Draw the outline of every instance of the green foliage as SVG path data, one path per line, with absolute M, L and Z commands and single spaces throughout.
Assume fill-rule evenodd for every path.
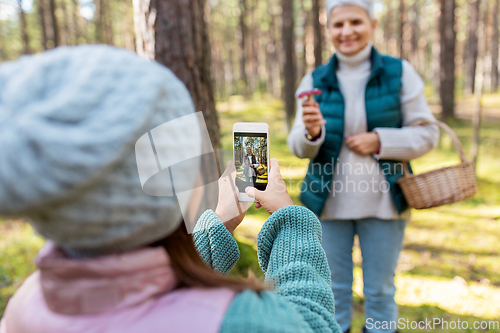
M 33 261 L 36 254 L 44 242 L 40 237 L 36 236 L 32 229 L 27 223 L 19 221 L 6 221 L 0 220 L 0 233 L 2 237 L 0 241 L 0 316 L 2 315 L 8 300 L 28 275 L 32 273 L 36 268 Z

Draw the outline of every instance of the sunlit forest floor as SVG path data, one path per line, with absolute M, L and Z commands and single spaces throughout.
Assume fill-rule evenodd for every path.
M 396 278 L 397 292 L 396 299 L 400 307 L 400 318 L 419 320 L 438 318 L 448 321 L 457 320 L 468 321 L 471 328 L 474 321 L 499 319 L 500 315 L 500 227 L 500 141 L 499 122 L 485 120 L 481 133 L 481 144 L 477 170 L 479 190 L 475 197 L 465 202 L 427 210 L 413 211 L 411 221 L 407 227 L 403 250 L 400 257 Z M 223 148 L 232 148 L 231 129 L 235 121 L 252 121 L 267 122 L 271 129 L 270 156 L 279 159 L 282 173 L 294 202 L 300 204 L 298 198 L 299 190 L 297 184 L 305 175 L 307 160 L 300 160 L 291 154 L 286 144 L 286 132 L 282 102 L 261 100 L 246 103 L 240 98 L 234 97 L 228 102 L 218 104 Z M 0 316 L 8 299 L 34 268 L 33 257 L 44 241 L 35 235 L 30 227 L 20 221 L 4 221 L 0 227 Z M 258 210 L 252 207 L 235 234 L 239 242 L 242 256 L 230 275 L 247 275 L 249 269 L 262 278 L 262 273 L 257 263 L 255 242 L 258 233 L 268 214 L 263 210 Z M 414 171 L 418 173 L 459 162 L 451 141 L 446 135 L 442 135 L 438 149 L 413 162 Z M 352 332 L 360 332 L 363 325 L 363 293 L 360 248 L 356 245 L 354 252 L 356 266 L 354 287 L 355 299 L 355 312 Z M 451 124 L 468 153 L 472 134 L 470 120 L 454 120 Z M 484 332 L 481 330 L 464 330 L 451 329 L 424 332 Z M 500 120 L 500 107 L 497 115 Z M 471 103 L 465 100 L 463 105 Z

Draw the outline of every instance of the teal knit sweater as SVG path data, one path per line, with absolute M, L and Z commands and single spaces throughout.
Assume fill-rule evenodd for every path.
M 331 277 L 325 254 L 321 246 L 321 226 L 315 215 L 308 209 L 298 206 L 289 206 L 281 209 L 272 214 L 265 223 L 258 236 L 258 259 L 267 281 L 272 281 L 275 286 L 274 291 L 267 291 L 260 293 L 246 291 L 236 295 L 225 314 L 221 329 L 221 333 L 286 332 L 342 332 L 334 317 L 334 300 L 331 288 Z M 239 251 L 235 240 L 212 210 L 208 210 L 201 216 L 194 233 L 195 244 L 202 259 L 217 271 L 227 274 L 239 259 Z

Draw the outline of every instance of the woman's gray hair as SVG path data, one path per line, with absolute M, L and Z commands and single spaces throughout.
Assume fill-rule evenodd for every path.
M 330 16 L 333 8 L 337 6 L 349 4 L 360 6 L 366 10 L 369 16 L 373 21 L 374 17 L 373 1 L 371 0 L 326 0 L 326 7 L 328 19 L 329 22 L 330 20 Z

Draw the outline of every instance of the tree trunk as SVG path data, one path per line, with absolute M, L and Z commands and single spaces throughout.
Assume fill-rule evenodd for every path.
M 22 1 L 18 0 L 19 10 L 19 14 L 21 31 L 21 35 L 23 43 L 23 54 L 30 54 L 31 52 L 29 44 L 29 37 L 27 32 L 27 28 L 26 15 L 23 9 L 22 8 Z
M 388 53 L 391 53 L 391 46 L 390 48 L 393 30 L 392 27 L 392 0 L 387 0 L 386 3 L 387 3 L 387 7 L 385 23 L 384 30 L 384 36 L 386 43 L 386 49 Z
M 499 70 L 498 66 L 499 50 L 499 41 L 500 37 L 499 32 L 499 22 L 498 17 L 500 4 L 500 0 L 495 0 L 495 3 L 493 11 L 493 27 L 492 54 L 491 77 L 491 81 L 492 93 L 496 93 L 498 89 L 499 81 Z
M 273 97 L 278 99 L 281 95 L 280 71 L 278 58 L 277 51 L 277 44 L 275 35 L 276 31 L 275 15 L 271 13 L 269 31 L 267 50 L 268 60 L 268 81 L 270 85 Z
M 63 29 L 61 36 L 61 44 L 64 45 L 70 45 L 72 44 L 70 40 L 71 40 L 69 22 L 69 18 L 67 10 L 66 2 L 64 1 L 60 1 L 59 4 L 60 4 L 63 15 L 62 14 L 63 21 L 62 25 Z
M 56 47 L 60 45 L 59 36 L 59 29 L 56 14 L 56 7 L 55 0 L 49 0 L 49 4 L 51 21 L 52 25 L 53 41 L 54 44 L 53 47 Z
M 420 69 L 419 66 L 418 56 L 419 54 L 419 47 L 418 43 L 419 39 L 419 29 L 420 13 L 419 0 L 414 0 L 414 3 L 412 7 L 411 33 L 411 53 L 409 59 L 412 65 L 418 70 Z
M 399 9 L 399 33 L 398 37 L 399 43 L 399 56 L 400 58 L 404 58 L 404 35 L 405 15 L 405 7 L 404 0 L 400 0 Z
M 294 53 L 294 26 L 293 3 L 288 0 L 282 0 L 282 36 L 284 55 L 285 62 L 284 65 L 284 89 L 285 107 L 287 127 L 290 131 L 293 116 L 295 112 L 295 96 L 294 98 L 296 75 L 296 67 Z
M 479 150 L 480 132 L 482 113 L 482 99 L 484 79 L 485 69 L 484 70 L 485 64 L 484 57 L 486 53 L 486 34 L 485 23 L 488 11 L 488 2 L 486 1 L 480 6 L 478 8 L 478 30 L 476 34 L 477 40 L 477 50 L 478 54 L 475 76 L 475 85 L 474 89 L 475 101 L 474 111 L 472 119 L 473 129 L 473 138 L 471 148 L 471 155 L 473 160 L 474 168 L 476 169 Z M 481 21 L 479 19 L 482 15 Z
M 314 31 L 314 47 L 315 67 L 319 66 L 323 63 L 322 59 L 323 39 L 323 28 L 320 21 L 320 0 L 313 0 L 312 9 L 312 16 Z
M 479 8 L 481 0 L 471 0 L 469 3 L 469 11 L 468 38 L 467 43 L 465 43 L 465 87 L 464 91 L 467 96 L 474 93 L 475 78 L 476 70 L 476 64 L 478 52 L 478 38 L 477 34 L 479 17 Z
M 445 120 L 451 117 L 454 117 L 454 105 L 455 69 L 455 45 L 456 41 L 455 22 L 455 0 L 440 0 L 440 10 L 441 14 L 439 20 L 440 50 L 440 88 L 439 88 L 442 110 L 442 116 Z
M 166 66 L 184 83 L 190 93 L 197 111 L 203 112 L 214 150 L 220 148 L 220 139 L 218 118 L 215 106 L 210 65 L 211 63 L 210 46 L 204 14 L 204 0 L 171 1 L 167 0 L 134 0 L 134 17 L 136 32 L 137 52 L 144 57 L 153 59 Z
M 258 0 L 254 0 L 254 1 L 250 9 L 251 26 L 250 41 L 250 46 L 251 55 L 250 59 L 251 65 L 251 70 L 250 85 L 249 94 L 252 95 L 258 89 L 259 73 L 258 69 L 259 63 L 258 55 L 259 27 L 259 21 L 256 17 L 255 11 L 258 5 Z
M 240 30 L 240 80 L 242 83 L 243 95 L 248 95 L 248 78 L 246 72 L 246 45 L 247 27 L 245 22 L 245 18 L 247 13 L 247 7 L 246 0 L 240 0 L 239 4 L 240 12 L 239 22 Z
M 46 24 L 45 11 L 45 7 L 44 0 L 38 0 L 38 11 L 41 29 L 42 37 L 42 42 L 44 50 L 48 50 L 47 44 L 48 40 L 47 33 Z
M 301 0 L 301 14 L 303 22 L 303 28 L 302 30 L 303 32 L 301 41 L 302 45 L 302 50 L 300 62 L 300 65 L 298 65 L 297 76 L 299 78 L 301 78 L 306 74 L 307 70 L 307 59 L 306 54 L 307 36 L 308 26 L 310 25 L 309 20 L 309 12 L 305 7 L 305 1 Z

